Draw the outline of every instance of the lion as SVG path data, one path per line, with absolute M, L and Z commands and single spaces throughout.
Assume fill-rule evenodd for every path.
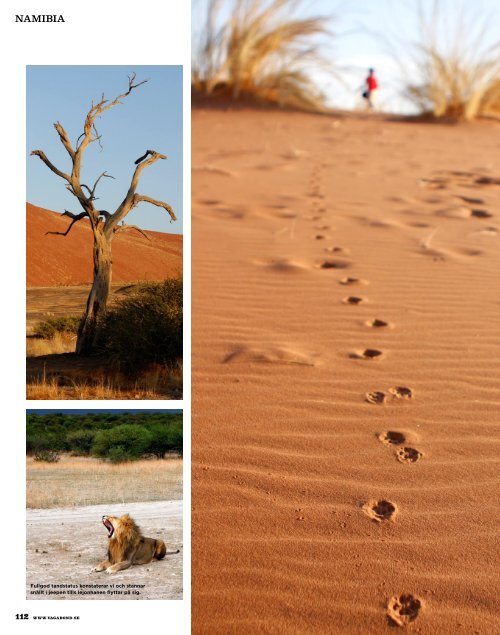
M 147 564 L 155 560 L 162 560 L 167 553 L 165 541 L 144 537 L 136 523 L 129 515 L 125 513 L 122 517 L 103 516 L 102 521 L 108 532 L 108 550 L 107 559 L 97 565 L 93 571 L 100 572 L 105 571 L 110 574 L 126 569 L 133 565 Z M 170 553 L 180 553 L 176 551 Z

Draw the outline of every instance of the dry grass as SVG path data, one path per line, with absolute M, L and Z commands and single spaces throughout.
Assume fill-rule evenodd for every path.
M 37 323 L 52 318 L 74 316 L 81 316 L 86 304 L 91 285 L 80 285 L 70 286 L 58 285 L 60 286 L 28 288 L 26 292 L 27 310 L 26 316 L 27 326 L 27 335 L 32 334 Z M 113 283 L 111 289 L 111 294 L 109 300 L 109 306 L 113 307 L 116 302 L 130 294 L 135 289 L 136 284 Z
M 141 400 L 145 399 L 160 400 L 168 398 L 173 399 L 181 399 L 183 383 L 183 366 L 180 360 L 176 367 L 167 370 L 163 367 L 157 366 L 143 372 L 140 379 L 135 381 L 127 380 L 123 375 L 118 375 L 112 379 L 99 375 L 93 380 L 79 378 L 77 375 L 71 376 L 64 376 L 64 385 L 61 385 L 61 378 L 55 377 L 42 377 L 30 380 L 26 388 L 26 398 L 33 400 L 55 400 L 68 399 L 73 400 L 128 399 Z
M 326 16 L 295 18 L 294 14 L 300 2 L 292 0 L 209 0 L 205 26 L 193 62 L 192 86 L 195 91 L 206 94 L 220 94 L 235 99 L 256 99 L 269 103 L 316 110 L 323 109 L 324 98 L 311 79 L 311 68 L 320 66 L 324 69 L 330 66 L 320 54 L 318 40 L 319 36 L 328 34 Z M 221 15 L 225 8 L 229 16 L 225 22 Z
M 27 498 L 26 503 L 28 508 L 38 508 L 65 507 L 111 503 L 122 503 L 173 500 L 182 499 L 182 459 L 176 458 L 143 460 L 117 464 L 112 464 L 99 459 L 62 455 L 59 463 L 49 463 L 37 462 L 31 457 L 26 457 L 27 487 Z
M 419 39 L 413 53 L 413 63 L 419 75 L 417 83 L 413 80 L 405 84 L 405 95 L 424 113 L 431 113 L 436 118 L 447 117 L 457 119 L 471 120 L 481 116 L 500 116 L 500 43 L 496 42 L 492 47 L 483 45 L 489 26 L 487 19 L 482 21 L 477 14 L 470 15 L 463 4 L 456 4 L 454 17 L 435 1 L 430 12 L 426 12 L 421 2 L 418 9 Z M 414 77 L 414 72 L 410 74 L 406 68 L 405 77 Z
M 26 357 L 35 357 L 47 355 L 67 353 L 74 352 L 76 344 L 76 335 L 72 335 L 63 333 L 56 333 L 53 338 L 47 339 L 43 338 L 27 337 L 26 342 Z

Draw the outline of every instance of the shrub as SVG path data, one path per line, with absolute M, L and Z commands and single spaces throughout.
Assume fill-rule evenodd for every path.
M 117 463 L 124 462 L 131 460 L 131 458 L 125 447 L 121 446 L 115 446 L 109 449 L 107 458 L 113 463 Z
M 95 431 L 89 430 L 75 430 L 67 434 L 66 441 L 67 445 L 72 452 L 77 455 L 86 455 L 90 454 L 94 440 L 95 435 Z
M 27 432 L 26 441 L 26 450 L 28 454 L 37 453 L 45 451 L 60 451 L 65 449 L 64 439 L 55 431 L 50 432 L 44 431 L 39 431 L 37 432 Z
M 92 454 L 102 458 L 108 458 L 115 462 L 129 460 L 139 459 L 147 450 L 152 441 L 153 436 L 151 432 L 139 425 L 126 424 L 106 430 L 101 430 L 96 433 L 92 447 Z
M 157 424 L 151 425 L 147 428 L 152 434 L 152 440 L 146 451 L 160 458 L 162 458 L 167 452 L 172 451 L 182 453 L 183 447 L 183 433 L 182 422 L 171 425 L 167 425 Z
M 182 357 L 183 324 L 182 301 L 182 279 L 169 279 L 159 283 L 148 283 L 140 286 L 133 295 L 124 299 L 117 305 L 110 309 L 103 320 L 101 327 L 99 344 L 111 356 L 121 369 L 132 375 L 152 364 L 171 365 Z
M 424 3 L 417 3 L 419 31 L 418 40 L 413 49 L 413 63 L 415 70 L 404 69 L 404 94 L 424 113 L 429 113 L 437 118 L 444 117 L 469 120 L 485 115 L 500 116 L 500 66 L 499 43 L 488 47 L 485 36 L 488 25 L 487 20 L 482 21 L 476 11 L 467 14 L 465 4 L 457 3 L 452 16 L 438 2 L 432 3 L 430 12 L 425 10 Z
M 37 452 L 41 449 L 44 449 L 46 444 L 44 436 L 36 434 L 31 434 L 27 433 L 26 438 L 26 454 L 32 454 Z
M 53 463 L 58 462 L 60 459 L 58 452 L 51 450 L 43 450 L 36 453 L 34 457 L 34 461 Z
M 81 318 L 73 316 L 65 316 L 63 317 L 51 318 L 45 321 L 39 323 L 34 327 L 33 335 L 38 338 L 49 339 L 53 338 L 57 333 L 68 334 L 77 334 Z
M 233 99 L 252 98 L 276 104 L 316 110 L 324 108 L 324 98 L 311 78 L 311 68 L 332 68 L 319 53 L 318 36 L 330 35 L 326 27 L 328 17 L 293 17 L 299 3 L 295 0 L 234 0 L 223 3 L 219 0 L 209 0 L 205 25 L 193 63 L 192 86 L 196 92 L 208 94 L 220 93 Z

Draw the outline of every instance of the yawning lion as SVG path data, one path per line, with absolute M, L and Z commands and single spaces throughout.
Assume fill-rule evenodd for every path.
M 108 550 L 107 559 L 96 566 L 94 571 L 100 572 L 106 570 L 107 573 L 114 573 L 134 565 L 148 564 L 154 560 L 160 560 L 167 554 L 165 542 L 159 540 L 142 536 L 139 528 L 131 517 L 127 514 L 121 517 L 103 516 L 102 521 L 108 531 Z M 178 550 L 172 553 L 179 553 Z

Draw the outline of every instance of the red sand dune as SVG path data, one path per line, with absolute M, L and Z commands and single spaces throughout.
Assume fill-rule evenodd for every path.
M 75 224 L 68 236 L 47 235 L 47 231 L 66 231 L 71 220 L 56 213 L 27 203 L 27 287 L 84 284 L 92 281 L 92 240 L 90 226 L 84 221 Z M 149 241 L 133 229 L 116 235 L 113 242 L 113 282 L 131 282 L 141 280 L 159 280 L 179 274 L 182 270 L 182 236 L 157 232 L 148 231 Z

